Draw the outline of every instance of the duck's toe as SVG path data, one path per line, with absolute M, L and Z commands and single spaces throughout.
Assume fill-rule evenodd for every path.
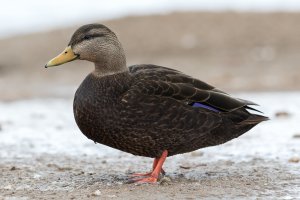
M 148 176 L 150 177 L 147 177 L 139 179 L 132 180 L 133 183 L 141 184 L 148 183 L 154 184 L 157 183 L 158 178 L 153 176 Z
M 149 173 L 134 173 L 128 175 L 131 177 L 141 177 L 150 176 L 152 172 L 147 172 Z

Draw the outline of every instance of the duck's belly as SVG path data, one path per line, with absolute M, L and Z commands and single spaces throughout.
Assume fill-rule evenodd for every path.
M 184 112 L 177 108 L 169 107 L 169 111 L 164 108 L 165 113 L 158 110 L 157 106 L 150 111 L 145 108 L 123 106 L 119 101 L 105 100 L 105 96 L 102 96 L 101 100 L 98 101 L 94 99 L 84 98 L 75 98 L 74 103 L 74 114 L 76 122 L 82 133 L 95 142 L 103 144 L 122 151 L 141 156 L 150 157 L 159 157 L 164 150 L 169 150 L 169 156 L 193 151 L 198 149 L 223 143 L 228 141 L 246 132 L 251 127 L 245 127 L 239 130 L 232 129 L 232 124 L 221 126 L 215 124 L 220 124 L 219 118 L 209 117 L 202 114 L 194 113 Z M 165 114 L 173 112 L 173 115 Z
M 151 157 L 151 152 L 146 153 L 147 146 L 150 144 L 147 140 L 145 149 L 145 144 L 136 141 L 144 136 L 134 131 L 135 124 L 130 124 L 126 123 L 124 119 L 120 118 L 120 108 L 116 105 L 104 104 L 88 102 L 85 100 L 81 100 L 75 99 L 73 108 L 75 120 L 79 128 L 84 135 L 95 142 L 100 143 L 119 150 L 137 155 Z
M 163 149 L 154 142 L 148 132 L 144 128 L 144 130 L 136 128 L 136 123 L 131 123 L 125 122 L 117 116 L 112 116 L 113 111 L 102 111 L 101 114 L 89 111 L 86 106 L 81 106 L 74 102 L 74 114 L 75 120 L 79 128 L 84 135 L 95 142 L 103 144 L 116 149 L 136 155 L 148 157 L 157 157 L 162 153 Z

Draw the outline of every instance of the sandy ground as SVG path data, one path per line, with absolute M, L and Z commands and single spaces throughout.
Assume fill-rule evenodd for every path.
M 300 199 L 300 129 L 299 125 L 300 115 L 298 111 L 300 104 L 300 93 L 237 93 L 236 97 L 250 99 L 262 105 L 260 109 L 272 119 L 260 125 L 242 136 L 223 145 L 203 149 L 193 152 L 168 158 L 164 167 L 167 172 L 166 176 L 161 178 L 159 184 L 151 185 L 141 185 L 127 184 L 129 174 L 133 172 L 145 172 L 151 168 L 152 159 L 139 157 L 124 153 L 99 144 L 96 145 L 82 135 L 76 126 L 72 114 L 72 99 L 32 99 L 0 103 L 1 114 L 0 119 L 1 128 L 0 135 L 0 199 L 147 199 L 201 199 L 205 197 L 209 199 Z
M 300 90 L 300 84 L 300 59 L 299 55 L 300 47 L 300 13 L 249 13 L 227 12 L 216 13 L 196 12 L 176 13 L 165 15 L 130 17 L 102 22 L 116 32 L 126 52 L 128 65 L 148 63 L 155 64 L 178 69 L 227 91 Z M 77 61 L 58 68 L 45 70 L 43 67 L 47 61 L 62 51 L 68 43 L 72 34 L 80 25 L 73 27 L 0 40 L 1 51 L 0 52 L 0 84 L 1 88 L 0 99 L 7 100 L 45 96 L 54 96 L 58 97 L 69 96 L 74 93 L 70 88 L 78 86 L 83 79 L 93 68 L 92 64 L 82 61 Z
M 162 180 L 161 184 L 151 185 L 137 185 L 124 183 L 128 177 L 126 174 L 133 171 L 127 169 L 147 169 L 151 165 L 150 161 L 125 155 L 120 155 L 123 157 L 102 158 L 72 157 L 60 155 L 42 155 L 37 157 L 33 156 L 26 159 L 18 159 L 18 161 L 2 161 L 0 166 L 2 175 L 0 194 L 0 199 L 88 199 L 86 198 L 104 199 L 200 199 L 205 197 L 209 199 L 230 199 L 234 198 L 243 199 L 295 199 L 300 198 L 299 192 L 300 188 L 299 164 L 285 162 L 284 164 L 276 160 L 266 160 L 255 156 L 248 161 L 240 161 L 236 162 L 229 157 L 222 161 L 207 162 L 203 161 L 201 157 L 194 157 L 187 155 L 181 159 L 181 164 L 174 168 L 166 167 L 169 172 Z M 139 167 L 132 166 L 139 165 Z

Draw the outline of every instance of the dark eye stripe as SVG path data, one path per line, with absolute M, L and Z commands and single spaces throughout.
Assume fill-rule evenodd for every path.
M 73 45 L 77 44 L 85 40 L 88 40 L 99 37 L 103 37 L 105 34 L 98 33 L 100 34 L 96 34 L 88 35 L 84 36 L 84 37 L 77 41 L 72 44 Z
M 84 36 L 83 40 L 87 40 L 98 37 L 102 37 L 105 35 L 103 34 L 91 34 L 93 35 L 88 35 Z

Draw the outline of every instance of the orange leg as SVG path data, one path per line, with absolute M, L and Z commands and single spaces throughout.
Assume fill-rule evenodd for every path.
M 163 164 L 165 161 L 168 154 L 168 152 L 166 149 L 162 154 L 160 158 L 157 158 L 154 160 L 153 167 L 154 168 L 152 172 L 145 174 L 141 175 L 144 176 L 149 176 L 144 178 L 133 180 L 133 182 L 138 183 L 156 183 L 160 173 L 165 173 L 163 169 L 162 168 Z
M 153 163 L 152 170 L 151 172 L 145 173 L 134 173 L 129 175 L 132 176 L 134 177 L 137 176 L 150 176 L 152 172 L 153 171 L 154 171 L 159 160 L 159 158 L 155 158 Z M 164 176 L 165 174 L 165 173 L 164 169 L 161 169 L 161 172 Z
M 134 177 L 137 176 L 150 176 L 152 172 L 153 170 L 154 171 L 155 168 L 158 162 L 159 158 L 155 158 L 153 163 L 152 170 L 152 171 L 147 173 L 136 173 L 129 175 Z

